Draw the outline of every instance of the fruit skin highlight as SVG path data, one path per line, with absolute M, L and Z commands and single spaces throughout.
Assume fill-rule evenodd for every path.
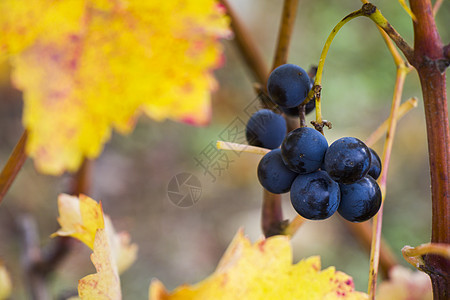
M 306 71 L 297 65 L 291 64 L 284 64 L 273 70 L 268 79 L 267 86 L 268 94 L 273 101 L 281 107 L 288 108 L 296 107 L 302 103 L 306 97 L 310 89 L 311 85 L 310 79 Z
M 326 152 L 324 160 L 324 167 L 332 179 L 340 183 L 348 184 L 353 183 L 363 178 L 368 173 L 371 162 L 371 156 L 369 148 L 364 143 L 358 139 L 353 137 L 346 137 L 339 139 L 332 143 Z
M 376 181 L 371 176 L 367 175 L 362 179 L 352 184 L 340 184 L 341 196 L 341 201 L 338 209 L 338 213 L 347 220 L 353 222 L 364 222 L 375 216 L 380 208 L 382 201 L 382 193 Z
M 288 192 L 290 190 L 292 183 L 298 174 L 292 171 L 286 167 L 282 160 L 281 155 L 281 149 L 274 149 L 268 153 L 263 157 L 259 163 L 257 172 L 259 181 L 263 187 L 267 190 L 272 193 L 279 194 Z
M 287 135 L 281 146 L 281 150 L 283 161 L 291 170 L 301 174 L 304 174 L 316 171 L 321 167 L 324 157 L 328 147 L 328 144 L 324 136 L 316 130 L 308 127 L 302 127 L 294 130 L 287 134 Z
M 287 129 L 285 120 L 282 116 L 275 113 L 268 109 L 262 109 L 252 115 L 249 120 L 246 126 L 246 138 L 248 143 L 253 146 L 264 147 L 262 148 L 273 149 L 278 148 L 281 144 L 286 134 Z
M 340 193 L 339 184 L 332 180 L 326 172 L 320 170 L 313 173 L 306 174 L 297 176 L 292 185 L 290 195 L 292 205 L 299 215 L 307 219 L 314 220 L 321 220 L 326 219 L 333 215 L 338 208 L 340 201 Z

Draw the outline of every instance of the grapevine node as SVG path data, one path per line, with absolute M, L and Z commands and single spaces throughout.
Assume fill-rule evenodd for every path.
M 322 133 L 323 133 L 323 130 L 324 126 L 329 127 L 327 128 L 332 129 L 332 123 L 330 121 L 324 120 L 320 123 L 317 123 L 317 122 L 313 120 L 311 123 L 314 127 L 317 130 Z

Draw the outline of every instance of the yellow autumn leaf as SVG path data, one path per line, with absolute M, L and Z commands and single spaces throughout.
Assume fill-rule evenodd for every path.
M 91 259 L 97 271 L 97 273 L 89 275 L 79 280 L 78 289 L 80 299 L 85 300 L 121 300 L 121 295 L 120 280 L 117 267 L 111 249 L 111 245 L 105 229 L 98 229 L 95 235 L 95 240 L 92 254 L 91 255 Z
M 99 155 L 105 142 L 110 138 L 112 128 L 124 134 L 132 130 L 138 116 L 143 113 L 156 120 L 171 119 L 194 124 L 206 124 L 210 117 L 210 93 L 216 84 L 211 71 L 220 65 L 222 52 L 218 39 L 229 35 L 228 21 L 215 0 L 130 1 L 80 0 L 53 1 L 49 0 L 1 0 L 0 11 L 9 12 L 0 14 L 0 57 L 8 56 L 13 68 L 13 83 L 24 92 L 24 104 L 23 123 L 29 134 L 26 149 L 29 156 L 33 157 L 39 171 L 57 176 L 66 170 L 73 171 L 79 167 L 84 157 L 93 158 Z
M 305 259 L 294 265 L 292 263 L 292 250 L 287 236 L 275 236 L 261 240 L 252 245 L 250 241 L 239 231 L 223 256 L 216 270 L 211 276 L 199 283 L 191 286 L 185 285 L 179 287 L 172 292 L 168 292 L 160 281 L 154 279 L 149 288 L 149 299 L 153 300 L 222 299 L 294 299 L 301 300 L 328 299 L 368 299 L 367 294 L 354 291 L 353 278 L 337 270 L 333 266 L 321 271 L 320 258 L 316 256 Z
M 72 196 L 65 194 L 61 194 L 58 198 L 58 204 L 59 216 L 57 219 L 62 228 L 57 231 L 51 236 L 70 236 L 79 240 L 92 249 L 94 245 L 95 236 L 97 229 L 104 228 L 104 221 L 101 203 L 98 203 L 94 200 L 84 195 L 80 195 L 79 197 Z
M 2 261 L 0 259 L 0 300 L 8 299 L 10 297 L 12 290 L 12 284 L 10 275 Z
M 111 254 L 114 259 L 114 264 L 120 274 L 126 270 L 136 260 L 138 248 L 136 244 L 131 244 L 129 235 L 125 232 L 116 232 L 109 217 L 103 213 L 101 204 L 91 198 L 84 195 L 78 197 L 62 194 L 58 198 L 58 204 L 59 214 L 58 221 L 61 226 L 61 228 L 51 236 L 70 236 L 79 240 L 95 251 L 95 244 L 96 234 L 99 229 L 105 229 Z

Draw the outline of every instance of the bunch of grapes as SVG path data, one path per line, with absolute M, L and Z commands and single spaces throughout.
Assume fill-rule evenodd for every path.
M 314 129 L 306 127 L 297 128 L 286 135 L 286 125 L 282 116 L 264 108 L 254 114 L 247 123 L 246 134 L 249 144 L 272 149 L 261 160 L 258 166 L 258 178 L 262 186 L 270 192 L 278 194 L 289 192 L 292 205 L 299 215 L 307 219 L 318 220 L 329 218 L 337 211 L 344 218 L 352 222 L 360 222 L 368 220 L 377 213 L 381 205 L 381 191 L 376 181 L 381 172 L 381 160 L 374 150 L 369 148 L 359 139 L 352 137 L 345 137 L 337 140 L 329 146 L 327 141 L 321 133 Z M 303 69 L 291 64 L 285 64 L 275 69 L 270 75 L 267 88 L 270 97 L 282 110 L 295 109 L 304 101 L 312 85 L 309 77 Z

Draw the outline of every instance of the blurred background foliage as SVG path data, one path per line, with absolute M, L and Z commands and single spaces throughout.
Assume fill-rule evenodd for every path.
M 216 141 L 227 126 L 238 116 L 244 122 L 248 121 L 243 109 L 256 98 L 252 86 L 254 81 L 232 40 L 223 42 L 226 63 L 216 74 L 220 87 L 213 95 L 213 116 L 211 124 L 203 129 L 169 121 L 158 123 L 142 117 L 132 135 L 124 136 L 115 134 L 98 160 L 93 163 L 91 197 L 102 201 L 105 212 L 111 216 L 117 229 L 129 231 L 133 241 L 140 246 L 138 261 L 121 277 L 124 299 L 145 299 L 151 278 L 157 277 L 170 289 L 182 284 L 198 282 L 212 272 L 231 239 L 241 226 L 253 241 L 262 236 L 260 225 L 262 190 L 257 180 L 256 169 L 260 157 L 244 153 L 240 157 L 229 155 L 231 162 L 214 183 L 194 160 L 210 143 Z M 328 54 L 323 81 L 323 117 L 333 123 L 333 129 L 324 131 L 329 143 L 343 136 L 353 136 L 365 140 L 388 116 L 395 78 L 395 65 L 375 26 L 368 19 L 358 18 L 345 26 L 335 39 Z M 406 266 L 399 250 L 405 245 L 417 245 L 429 241 L 431 232 L 431 204 L 425 121 L 418 78 L 414 70 L 407 77 L 403 100 L 416 95 L 420 104 L 399 122 L 389 173 L 383 225 L 383 235 L 395 253 L 400 263 Z M 69 189 L 71 176 L 67 174 L 59 178 L 40 175 L 29 159 L 0 207 L 0 255 L 13 275 L 14 299 L 28 299 L 24 280 L 25 270 L 21 267 L 22 237 L 16 225 L 22 214 L 31 214 L 37 223 L 43 248 L 51 242 L 49 235 L 58 229 L 56 195 Z M 328 220 L 307 222 L 293 238 L 294 262 L 312 255 L 321 255 L 323 267 L 334 266 L 354 277 L 357 290 L 366 291 L 369 267 L 368 254 L 346 228 L 336 214 Z M 300 1 L 289 62 L 306 68 L 316 65 L 325 40 L 335 24 L 347 14 L 360 8 L 360 1 Z M 282 7 L 282 1 L 264 0 L 234 0 L 230 2 L 249 29 L 269 65 L 271 64 Z M 8 65 L 0 65 L 0 161 L 3 166 L 22 131 L 21 119 L 22 107 L 21 94 L 10 85 Z M 94 270 L 89 258 L 90 249 L 79 243 L 74 243 L 70 253 L 50 278 L 52 294 L 57 297 L 76 291 L 77 280 Z M 182 209 L 172 204 L 167 198 L 167 185 L 172 177 L 181 172 L 191 172 L 202 182 L 202 197 L 192 208 Z M 397 1 L 379 0 L 374 2 L 395 28 L 412 44 L 413 36 L 411 21 Z M 450 2 L 445 0 L 436 18 L 443 42 L 450 41 L 448 21 Z M 286 217 L 291 218 L 295 215 L 286 193 L 283 204 Z M 382 155 L 382 141 L 373 146 Z

